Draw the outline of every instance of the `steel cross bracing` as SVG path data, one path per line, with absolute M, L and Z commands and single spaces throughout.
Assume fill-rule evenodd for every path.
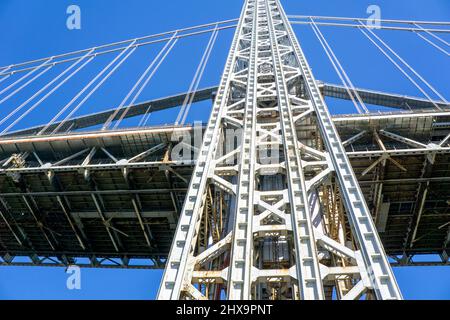
M 317 120 L 325 145 L 332 163 L 332 167 L 335 171 L 345 203 L 350 224 L 359 244 L 360 253 L 366 269 L 360 267 L 361 281 L 351 289 L 348 294 L 357 296 L 359 295 L 354 288 L 372 286 L 376 296 L 380 299 L 402 299 L 401 294 L 386 256 L 365 200 L 336 129 L 313 76 L 311 70 L 285 14 L 279 0 L 275 0 L 280 10 L 280 19 L 284 24 L 292 45 L 306 85 L 308 95 L 311 99 L 312 105 L 316 114 Z M 371 283 L 365 283 L 365 276 L 369 277 Z M 359 251 L 354 255 L 359 256 Z
M 158 299 L 316 299 L 331 298 L 334 291 L 339 299 L 357 299 L 365 294 L 365 298 L 398 299 L 402 298 L 363 196 L 344 149 L 318 87 L 279 1 L 269 0 L 247 0 L 243 9 L 197 161 L 168 259 L 158 295 Z M 316 122 L 316 139 L 303 140 L 298 138 L 295 128 L 302 125 L 305 120 Z

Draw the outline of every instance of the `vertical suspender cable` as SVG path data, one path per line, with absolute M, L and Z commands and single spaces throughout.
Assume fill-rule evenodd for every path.
M 1 78 L 0 79 L 0 83 L 1 83 L 6 80 L 11 76 L 11 74 L 7 74 L 9 75 L 6 75 Z
M 0 70 L 1 68 L 0 72 L 0 76 L 1 76 L 11 69 L 13 65 L 9 65 L 11 66 L 1 67 Z
M 115 129 L 117 129 L 123 119 L 124 119 L 130 108 L 136 101 L 144 89 L 155 74 L 168 55 L 172 50 L 178 40 L 177 36 L 178 32 L 176 31 L 171 38 L 161 50 L 155 58 L 150 64 L 130 91 L 116 110 L 116 111 L 108 120 L 108 127 L 116 116 L 118 112 L 122 109 L 126 102 L 137 88 L 142 82 L 147 75 L 147 77 L 128 105 L 122 113 L 120 117 L 113 127 Z M 159 59 L 159 61 L 152 71 L 152 68 L 155 64 Z M 149 75 L 150 69 L 152 72 Z M 106 130 L 106 123 L 104 127 Z
M 424 36 L 418 32 L 414 31 L 415 34 L 431 45 L 448 56 L 450 55 L 450 53 L 448 52 L 444 49 L 430 40 L 428 39 Z
M 447 104 L 448 103 L 444 97 L 432 86 L 413 68 L 402 58 L 385 42 L 371 30 L 364 25 L 360 20 L 359 23 L 365 27 L 367 31 L 368 31 L 381 43 L 396 57 L 412 72 L 430 89 L 444 102 Z
M 46 66 L 44 70 L 43 70 L 28 81 L 24 84 L 18 88 L 2 99 L 0 100 L 0 104 L 8 100 L 23 89 L 47 72 L 55 65 L 53 64 L 49 65 L 51 66 Z
M 138 127 L 145 126 L 147 122 L 150 117 L 150 112 L 152 105 L 150 104 L 147 109 L 144 115 L 141 119 L 138 125 Z
M 11 112 L 5 117 L 0 120 L 0 125 L 2 124 L 14 115 L 23 108 L 31 101 L 38 96 L 53 84 L 75 67 L 87 57 L 94 49 L 86 54 L 80 58 L 65 70 L 39 90 L 32 96 Z M 89 63 L 94 59 L 94 55 L 87 60 L 79 67 L 69 75 L 53 88 L 46 94 L 37 102 L 32 106 L 20 117 L 10 126 L 1 133 L 2 134 L 6 133 L 9 129 L 17 123 L 30 112 L 38 106 L 51 95 L 60 87 L 69 80 Z
M 188 115 L 197 91 L 200 83 L 202 79 L 205 69 L 207 65 L 214 46 L 218 36 L 217 26 L 216 28 L 214 38 L 208 52 L 204 62 L 201 70 L 197 79 L 197 83 L 195 84 L 194 89 L 191 95 L 183 117 L 180 124 L 184 125 L 186 121 L 187 115 Z
M 123 112 L 118 120 L 114 126 L 114 129 L 117 129 L 122 120 L 124 119 L 131 107 L 135 103 L 137 99 L 140 95 L 145 87 L 146 87 L 148 83 L 152 78 L 173 48 L 177 42 L 178 40 L 179 39 L 175 39 L 164 55 L 156 66 L 155 68 L 145 82 L 141 87 L 127 107 Z M 149 113 L 148 118 L 150 115 Z
M 194 97 L 196 89 L 193 87 L 198 87 L 199 82 L 199 75 L 203 73 L 210 54 L 212 50 L 211 50 L 217 38 L 217 25 L 209 40 L 206 48 L 192 80 L 187 94 L 185 98 L 182 106 L 176 119 L 175 124 L 176 125 L 180 124 L 180 119 L 184 123 L 185 120 L 188 113 Z
M 192 80 L 186 96 L 183 103 L 176 120 L 174 125 L 178 125 L 181 119 L 190 100 L 191 95 L 195 95 L 194 88 L 197 79 L 205 59 L 212 42 L 214 38 L 214 33 L 213 33 L 210 38 L 204 52 L 200 62 L 198 66 L 197 67 L 196 71 Z
M 0 95 L 4 93 L 14 87 L 18 84 L 25 80 L 39 70 L 45 66 L 47 66 L 51 68 L 53 65 L 54 64 L 46 65 L 46 64 L 53 60 L 53 57 L 50 57 L 50 58 L 46 60 L 41 64 L 40 65 L 35 67 L 30 71 L 13 83 L 1 91 L 0 90 Z
M 11 74 L 5 75 L 4 74 L 12 68 L 12 65 L 7 67 L 1 68 L 3 69 L 0 73 L 0 83 L 1 83 L 7 79 L 11 76 Z
M 133 46 L 136 40 L 132 42 L 124 49 L 101 71 L 60 111 L 50 122 L 46 127 L 41 130 L 42 133 L 46 131 L 51 125 L 55 121 L 81 96 L 106 72 L 120 59 L 121 59 L 102 79 L 78 104 L 56 127 L 50 134 L 53 134 L 59 131 L 70 117 L 98 90 L 98 88 L 102 86 L 105 81 L 109 79 L 112 74 L 122 65 L 137 48 Z M 122 56 L 128 51 L 129 51 L 123 58 Z M 128 49 L 133 48 L 130 50 Z
M 150 65 L 144 73 L 129 92 L 119 105 L 114 112 L 107 120 L 102 127 L 102 130 L 106 130 L 114 120 L 121 109 L 134 91 L 135 89 L 143 78 L 147 71 L 153 67 L 156 62 L 164 52 L 171 42 L 172 40 L 175 36 L 177 32 L 176 30 L 175 32 L 170 39 L 166 44 L 160 51 L 157 56 L 153 59 Z
M 430 103 L 434 105 L 436 109 L 441 110 L 443 109 L 436 104 L 436 103 L 422 88 L 409 74 L 405 72 L 401 66 L 377 43 L 363 30 L 363 28 L 358 29 L 384 54 L 389 60 L 389 61 L 393 63 L 402 74 L 412 83 L 416 86 L 424 96 L 428 99 Z
M 352 92 L 351 92 L 347 83 L 343 77 L 333 58 L 331 56 L 328 50 L 319 35 L 314 27 L 314 23 L 311 23 L 311 26 L 315 34 L 331 63 L 341 81 L 344 86 L 346 91 L 355 107 L 358 112 L 359 113 L 363 113 L 362 112 Z
M 359 113 L 362 113 L 361 110 L 357 104 L 354 97 L 357 99 L 360 105 L 364 110 L 365 113 L 369 113 L 369 111 L 359 94 L 355 87 L 350 79 L 330 46 L 320 30 L 317 26 L 314 20 L 311 17 L 310 19 L 312 23 L 311 26 L 315 34 L 322 46 L 333 66 L 338 75 L 345 87 L 347 92 L 352 100 L 355 106 Z M 343 74 L 344 78 L 341 78 Z M 349 86 L 351 89 L 350 91 Z
M 450 46 L 450 43 L 449 43 L 433 33 L 426 29 L 425 29 L 416 23 L 413 23 L 414 25 L 428 34 L 444 44 L 448 46 Z
M 448 56 L 450 55 L 450 53 L 441 47 L 430 40 L 426 38 L 426 37 L 419 33 L 415 31 L 414 33 L 428 43 L 434 47 Z
M 238 21 L 237 17 L 236 19 L 231 19 L 184 28 L 145 36 L 133 39 L 124 40 L 112 43 L 96 46 L 97 51 L 97 56 L 112 52 L 121 51 L 125 47 L 117 47 L 120 45 L 124 45 L 134 41 L 140 42 L 135 44 L 135 46 L 143 46 L 161 42 L 166 42 L 169 38 L 163 38 L 162 37 L 173 34 L 174 32 L 178 32 L 180 34 L 176 38 L 181 38 L 188 37 L 211 32 L 214 30 L 206 28 L 211 26 L 220 25 L 219 30 L 233 28 L 236 26 L 231 23 Z M 84 49 L 65 53 L 53 56 L 51 59 L 56 60 L 55 64 L 65 63 L 70 61 L 77 60 L 77 57 L 65 59 L 62 59 L 70 56 L 79 55 L 91 50 L 91 48 Z M 7 73 L 6 71 L 14 68 L 23 67 L 50 59 L 47 57 L 6 66 L 0 66 L 0 75 L 3 75 Z M 12 72 L 14 74 L 36 68 L 34 67 L 28 67 L 18 70 L 17 69 Z M 161 38 L 149 41 L 146 40 Z M 102 51 L 98 50 L 102 49 Z

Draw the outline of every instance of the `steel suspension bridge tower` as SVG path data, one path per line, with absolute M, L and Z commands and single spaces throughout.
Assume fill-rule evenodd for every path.
M 411 35 L 439 56 L 427 69 L 438 66 L 441 83 L 449 54 L 450 21 L 380 20 L 380 26 L 369 25 L 370 18 L 286 15 L 279 0 L 245 0 L 240 18 L 187 27 L 0 67 L 0 266 L 44 266 L 143 269 L 165 269 L 157 297 L 161 299 L 238 300 L 403 299 L 390 266 L 450 266 L 450 102 L 429 81 L 373 29 Z M 424 97 L 355 87 L 319 26 L 346 28 L 360 31 L 369 42 L 370 48 L 378 50 Z M 164 61 L 187 39 L 210 36 L 188 88 L 166 97 L 161 90 L 150 86 Z M 316 80 L 290 24 L 309 25 L 343 85 Z M 219 86 L 199 87 L 219 33 L 233 29 L 235 33 Z M 212 100 L 210 122 L 196 126 L 186 122 L 191 106 L 210 108 Z M 352 103 L 359 114 L 330 114 L 324 98 Z M 173 69 L 165 76 L 172 91 Z M 108 96 L 116 89 L 120 102 Z M 144 100 L 145 95 L 157 93 L 157 98 Z M 164 116 L 160 111 L 179 111 Z M 183 60 L 187 69 L 196 66 Z M 163 116 L 150 119 L 155 112 Z
M 334 297 L 341 299 L 356 299 L 361 297 L 381 299 L 403 299 L 400 292 L 362 192 L 331 117 L 308 63 L 279 0 L 246 0 L 233 41 L 182 210 L 158 295 L 158 299 L 322 299 Z

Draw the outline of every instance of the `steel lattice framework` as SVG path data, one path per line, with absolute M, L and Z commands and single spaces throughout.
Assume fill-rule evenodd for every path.
M 158 295 L 159 299 L 402 299 L 390 265 L 450 265 L 450 105 L 442 95 L 359 18 L 311 16 L 287 16 L 278 0 L 246 0 L 240 18 L 184 28 L 7 66 L 0 68 L 0 104 L 8 101 L 11 112 L 0 118 L 0 266 L 67 266 L 75 264 L 86 267 L 165 269 Z M 358 28 L 427 99 L 354 87 L 320 30 L 318 25 Z M 203 34 L 211 35 L 188 92 L 134 104 L 179 39 Z M 164 44 L 117 108 L 73 116 L 82 106 L 138 48 L 159 43 Z M 10 130 L 80 71 L 99 56 L 110 56 L 112 60 L 87 83 L 47 124 Z M 343 86 L 316 81 L 290 24 L 309 24 L 342 81 Z M 449 33 L 450 22 L 391 20 L 382 20 L 381 29 L 412 32 L 448 57 L 447 42 L 437 35 Z M 219 87 L 198 88 L 219 30 L 236 29 Z M 213 100 L 212 112 L 208 124 L 184 125 L 191 103 Z M 180 112 L 174 125 L 157 127 L 145 126 L 151 113 L 179 106 Z M 325 97 L 352 101 L 359 115 L 329 115 Z M 58 64 L 62 71 L 30 96 L 21 91 Z M 395 108 L 403 111 L 370 113 L 366 104 Z M 122 120 L 141 116 L 138 127 L 119 127 Z M 395 57 L 427 87 L 426 92 L 385 50 Z M 28 98 L 17 107 L 9 99 L 19 93 Z M 427 92 L 432 91 L 440 100 L 434 100 Z
M 336 294 L 343 299 L 355 299 L 365 293 L 380 299 L 401 299 L 401 295 L 376 230 L 368 208 L 349 161 L 313 75 L 279 1 L 273 0 L 247 0 L 244 6 L 227 62 L 183 208 L 158 295 L 159 299 L 192 298 L 196 299 L 217 298 L 224 294 L 229 299 L 324 299 L 336 283 Z M 331 207 L 328 213 L 319 208 L 319 199 L 332 198 L 332 206 L 336 206 L 338 201 L 343 203 L 353 237 L 347 238 L 343 221 Z M 226 193 L 229 228 L 218 229 L 218 221 L 212 217 L 218 206 L 216 193 Z M 307 118 L 313 118 L 316 128 L 316 141 L 305 141 L 297 136 L 295 126 L 300 125 Z M 227 128 L 241 129 L 242 135 L 237 143 L 226 136 Z M 281 161 L 266 161 L 274 156 Z

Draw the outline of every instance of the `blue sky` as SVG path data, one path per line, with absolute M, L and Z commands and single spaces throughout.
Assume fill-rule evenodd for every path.
M 185 1 L 105 0 L 0 0 L 0 39 L 2 46 L 0 53 L 0 66 L 112 42 L 184 27 L 238 17 L 243 0 L 212 1 L 208 0 Z M 27 268 L 1 267 L 0 272 L 0 299 L 153 299 L 158 288 L 161 271 L 135 270 L 82 269 L 82 290 L 66 290 L 67 276 L 63 268 Z M 420 96 L 419 92 L 355 29 L 331 29 L 323 26 L 322 30 L 356 86 Z M 380 5 L 382 18 L 450 21 L 450 2 L 446 0 L 358 0 L 331 1 L 327 0 L 283 0 L 287 14 L 300 14 L 367 17 L 366 10 L 370 4 Z M 184 39 L 179 42 L 139 100 L 145 100 L 186 91 L 208 39 L 206 35 L 190 39 Z M 445 96 L 450 99 L 448 80 L 450 68 L 447 58 L 413 34 L 380 31 L 379 34 Z M 77 114 L 84 114 L 118 105 L 143 68 L 161 47 L 157 45 L 141 49 L 120 72 L 101 88 Z M 411 299 L 450 298 L 450 269 L 443 267 L 395 268 L 398 281 L 405 297 Z M 55 105 L 61 105 L 77 92 L 82 84 L 107 61 L 99 59 L 92 69 L 88 70 L 17 125 L 16 129 L 48 121 L 55 112 Z M 317 79 L 339 84 L 339 79 L 334 72 L 309 27 L 295 25 L 295 30 L 303 46 Z M 218 84 L 233 32 L 225 31 L 220 34 L 200 87 Z M 70 31 L 66 27 L 66 8 L 72 4 L 79 5 L 82 11 L 82 29 Z M 207 121 L 206 103 L 199 103 L 192 108 L 188 121 L 200 120 Z M 333 113 L 354 113 L 350 103 L 330 99 L 329 106 Z M 174 117 L 174 110 L 152 115 L 150 124 L 170 123 Z M 20 96 L 10 101 L 0 111 L 0 118 L 24 99 Z M 35 86 L 30 86 L 28 93 L 35 91 L 41 82 L 36 82 Z M 127 121 L 129 125 L 136 124 L 139 119 Z

